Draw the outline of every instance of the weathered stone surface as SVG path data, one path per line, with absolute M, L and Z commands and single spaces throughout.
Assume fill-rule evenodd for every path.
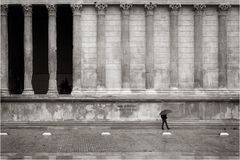
M 137 6 L 133 6 L 133 7 L 130 12 L 130 19 L 129 23 L 130 39 L 129 38 L 130 44 L 130 52 L 131 58 L 130 70 L 131 84 L 131 88 L 134 88 L 141 89 L 145 88 L 145 11 L 143 7 Z
M 227 120 L 235 120 L 239 119 L 238 114 L 238 102 L 213 102 L 174 102 L 144 103 L 136 102 L 132 103 L 128 102 L 104 102 L 100 103 L 88 102 L 42 102 L 16 103 L 17 102 L 7 103 L 2 103 L 1 117 L 2 122 L 6 122 L 47 121 L 68 121 L 72 122 L 87 121 L 156 121 L 160 119 L 159 114 L 163 109 L 169 109 L 173 111 L 169 116 L 169 120 L 173 122 L 193 122 L 196 120 L 203 120 L 207 121 L 210 120 L 216 120 L 220 122 Z
M 187 89 L 193 88 L 194 84 L 194 26 L 193 21 L 194 23 L 193 11 L 192 7 L 183 7 L 179 12 L 179 18 L 178 31 L 179 29 L 178 38 L 178 66 L 179 84 L 179 88 L 189 88 Z M 187 32 L 188 34 L 185 33 Z
M 8 5 L 1 5 L 1 94 L 9 95 L 8 77 L 8 53 L 8 22 L 7 18 L 8 10 Z
M 239 79 L 240 75 L 239 68 L 239 27 L 239 8 L 237 7 L 232 6 L 230 10 L 228 12 L 227 21 L 226 26 L 227 24 L 227 46 L 228 50 L 227 59 L 227 84 L 228 88 L 233 89 L 239 88 Z
M 170 32 L 169 25 L 169 16 L 168 7 L 158 7 L 155 9 L 154 16 L 154 67 L 155 73 L 154 88 L 158 90 L 161 90 L 169 88 L 169 84 L 170 76 L 169 78 L 170 52 L 170 41 L 169 37 Z
M 217 88 L 218 86 L 218 28 L 218 15 L 217 11 L 215 7 L 210 7 L 210 6 L 205 9 L 205 13 L 203 17 L 203 84 L 204 88 Z
M 32 6 L 30 5 L 23 5 L 24 19 L 24 89 L 23 94 L 29 95 L 34 94 L 32 86 L 33 67 L 33 50 L 32 31 Z

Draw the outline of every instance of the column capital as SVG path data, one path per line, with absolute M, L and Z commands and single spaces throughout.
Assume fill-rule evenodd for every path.
M 120 4 L 120 6 L 121 10 L 122 8 L 122 13 L 123 15 L 127 15 L 128 17 L 129 13 L 129 12 L 133 5 L 128 3 L 124 3 Z
M 153 11 L 157 6 L 157 5 L 152 3 L 151 1 L 149 4 L 145 4 L 144 6 L 146 10 L 146 16 L 153 16 Z
M 227 14 L 227 10 L 228 12 L 229 8 L 231 8 L 231 5 L 229 4 L 219 4 L 218 8 L 219 16 L 226 16 Z
M 155 9 L 157 6 L 157 4 L 153 4 L 151 1 L 149 4 L 145 4 L 144 6 L 147 11 L 151 11 Z
M 121 9 L 124 10 L 130 10 L 132 8 L 133 4 L 127 3 L 121 3 L 120 6 Z
M 221 16 L 226 16 L 228 11 L 231 6 L 230 4 L 219 4 L 218 9 L 218 15 Z
M 7 15 L 8 11 L 8 5 L 6 4 L 2 5 L 1 6 L 1 15 Z
M 206 7 L 206 5 L 204 4 L 196 4 L 193 6 L 194 12 L 195 10 L 195 15 L 202 15 L 203 12 Z
M 95 3 L 95 8 L 97 9 L 98 13 L 96 14 L 100 15 L 104 15 L 106 10 L 108 6 L 107 4 L 97 3 Z
M 181 4 L 170 4 L 169 7 L 171 11 L 180 11 L 178 10 L 182 7 Z
M 28 4 L 23 4 L 22 7 L 23 7 L 24 15 L 27 16 L 32 16 L 32 5 Z
M 52 4 L 47 4 L 46 7 L 48 11 L 49 15 L 56 15 L 56 5 Z
M 82 8 L 82 4 L 71 4 L 72 12 L 73 10 L 73 15 L 80 15 L 81 13 Z
M 229 4 L 219 4 L 218 8 L 220 12 L 221 11 L 228 11 L 228 9 L 232 6 Z

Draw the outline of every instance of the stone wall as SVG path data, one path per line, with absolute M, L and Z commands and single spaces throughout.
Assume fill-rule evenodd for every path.
M 170 122 L 180 123 L 184 122 L 193 123 L 201 122 L 205 123 L 210 122 L 233 122 L 239 119 L 238 102 L 219 101 L 201 102 L 203 101 L 193 102 L 180 101 L 172 102 L 167 101 L 165 102 L 138 102 L 137 100 L 133 102 L 68 102 L 70 101 L 60 102 L 56 101 L 52 102 L 31 102 L 25 103 L 21 102 L 3 103 L 1 107 L 2 117 L 2 122 L 6 123 L 11 122 L 52 122 L 65 121 L 74 123 L 81 122 L 102 122 L 106 121 L 110 122 L 123 121 L 129 122 L 128 121 L 148 122 L 159 121 L 160 118 L 159 113 L 165 109 L 169 109 L 173 111 L 168 117 Z

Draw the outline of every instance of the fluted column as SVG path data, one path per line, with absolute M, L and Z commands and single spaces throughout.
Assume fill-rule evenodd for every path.
M 195 5 L 194 6 L 194 87 L 197 88 L 202 88 L 203 86 L 203 51 L 202 53 L 203 47 L 203 11 L 206 7 L 206 5 L 202 4 L 197 4 Z
M 8 12 L 8 5 L 1 5 L 1 94 L 3 95 L 7 95 L 9 94 L 9 90 L 8 81 L 9 83 L 8 77 L 9 79 L 8 72 L 8 24 L 7 20 Z
M 156 4 L 148 3 L 150 4 L 145 4 L 146 14 L 146 50 L 145 65 L 146 75 L 145 73 L 146 78 L 145 81 L 145 85 L 146 89 L 153 89 L 154 87 L 154 50 L 153 46 L 154 40 L 153 41 L 154 33 L 154 22 L 153 18 L 154 12 L 154 8 L 158 6 Z
M 130 90 L 130 63 L 131 59 L 130 52 L 129 33 L 129 21 L 130 9 L 132 8 L 132 4 L 128 4 L 124 3 L 125 4 L 120 4 L 120 8 L 122 9 L 122 13 L 121 30 L 121 57 L 122 55 L 121 62 L 121 68 L 122 86 L 123 90 Z
M 23 95 L 29 95 L 34 94 L 32 86 L 33 67 L 33 51 L 32 32 L 32 6 L 28 4 L 24 5 L 23 4 L 24 16 L 24 86 Z
M 220 4 L 218 8 L 218 46 L 218 68 L 219 72 L 218 79 L 218 87 L 221 88 L 226 88 L 227 86 L 227 24 L 226 26 L 227 20 L 227 14 L 228 10 L 231 6 L 227 4 Z
M 170 10 L 170 87 L 173 88 L 177 88 L 179 87 L 178 62 L 178 12 L 181 6 L 180 4 L 171 4 L 170 6 L 169 4 Z
M 97 88 L 101 90 L 102 89 L 106 87 L 106 80 L 105 61 L 105 12 L 107 8 L 107 4 L 99 4 L 97 2 L 95 6 L 97 10 Z
M 56 32 L 56 6 L 51 4 L 46 6 L 48 10 L 49 17 L 48 26 L 48 61 L 49 79 L 49 88 L 47 94 L 50 95 L 55 95 L 58 93 L 57 88 L 57 80 L 56 74 L 57 76 L 57 62 L 56 43 L 57 39 Z
M 81 51 L 81 13 L 82 5 L 80 4 L 72 4 L 71 7 L 72 7 L 73 17 L 73 89 L 71 94 L 79 94 L 81 91 L 81 58 L 82 60 Z

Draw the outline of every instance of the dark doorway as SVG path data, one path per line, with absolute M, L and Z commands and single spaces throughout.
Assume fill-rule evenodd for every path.
M 23 10 L 21 5 L 9 5 L 8 18 L 8 39 L 9 59 L 9 89 L 11 94 L 21 94 L 23 90 L 24 84 L 24 41 L 23 43 L 24 19 Z
M 70 5 L 58 5 L 57 8 L 57 76 L 58 92 L 61 94 L 70 94 L 72 89 L 72 26 L 73 22 L 72 11 Z
M 32 27 L 33 33 L 33 79 L 32 81 L 33 87 L 35 94 L 46 94 L 48 89 L 48 81 L 49 77 L 48 70 L 48 12 L 45 6 L 43 5 L 33 5 L 33 18 L 32 22 L 33 28 Z

